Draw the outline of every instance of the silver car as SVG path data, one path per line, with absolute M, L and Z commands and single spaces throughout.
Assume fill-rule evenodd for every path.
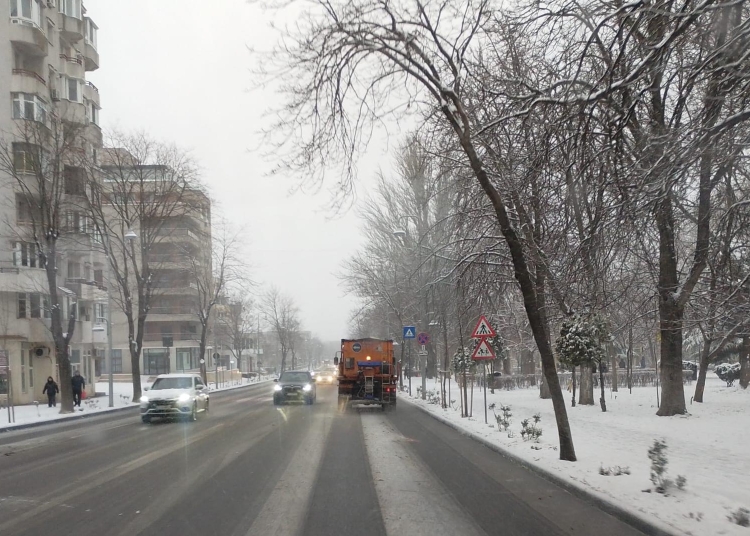
M 144 395 L 140 399 L 141 422 L 149 423 L 152 418 L 187 418 L 192 421 L 196 421 L 199 415 L 207 415 L 209 408 L 209 396 L 208 387 L 204 384 L 199 374 L 163 374 L 158 376 L 150 388 L 146 387 Z

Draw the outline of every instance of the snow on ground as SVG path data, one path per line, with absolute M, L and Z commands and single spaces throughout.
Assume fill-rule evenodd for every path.
M 113 384 L 113 398 L 114 408 L 110 409 L 108 405 L 108 382 L 96 382 L 95 389 L 97 396 L 91 397 L 90 386 L 86 386 L 90 397 L 82 401 L 82 407 L 71 414 L 60 415 L 60 396 L 57 397 L 57 407 L 48 407 L 46 396 L 38 401 L 38 406 L 32 405 L 14 406 L 15 420 L 9 421 L 7 408 L 0 408 L 0 429 L 11 429 L 16 426 L 20 426 L 45 421 L 56 421 L 77 416 L 83 414 L 104 412 L 135 405 L 131 403 L 132 393 L 132 384 L 125 382 L 117 382 Z M 257 380 L 242 379 L 243 383 L 236 382 L 220 382 L 217 389 L 212 381 L 208 387 L 211 392 L 222 391 L 236 388 L 246 385 L 261 383 L 270 380 L 271 376 L 264 376 Z M 142 386 L 150 385 L 148 381 L 149 376 L 142 376 Z
M 571 392 L 564 392 L 578 460 L 574 463 L 559 460 L 557 432 L 551 400 L 540 400 L 538 388 L 487 392 L 487 405 L 494 403 L 499 416 L 501 404 L 511 406 L 512 415 L 510 429 L 515 437 L 499 431 L 492 410 L 488 411 L 488 424 L 484 423 L 483 392 L 475 386 L 473 394 L 473 416 L 461 419 L 459 390 L 455 382 L 450 385 L 454 408 L 445 409 L 418 398 L 417 385 L 421 385 L 421 378 L 415 378 L 412 384 L 413 398 L 402 398 L 446 419 L 472 435 L 486 439 L 524 460 L 556 474 L 648 520 L 656 519 L 679 533 L 695 535 L 750 535 L 750 530 L 729 522 L 727 516 L 741 507 L 750 508 L 750 451 L 750 423 L 747 410 L 750 404 L 750 390 L 744 391 L 737 386 L 729 388 L 717 378 L 708 378 L 705 393 L 705 403 L 688 405 L 688 416 L 656 417 L 657 401 L 655 388 L 645 387 L 633 388 L 631 395 L 626 388 L 614 393 L 606 391 L 607 412 L 603 413 L 598 405 L 599 391 L 595 392 L 596 406 L 570 406 Z M 647 451 L 656 438 L 667 442 L 668 477 L 674 480 L 679 474 L 688 478 L 684 490 L 670 489 L 666 495 L 642 491 L 652 488 Z M 541 414 L 542 435 L 538 444 L 523 440 L 520 434 L 522 420 L 537 414 Z M 600 476 L 599 468 L 629 466 L 631 475 Z M 427 390 L 435 389 L 439 395 L 439 385 L 428 379 Z M 686 400 L 690 400 L 695 384 L 686 386 Z

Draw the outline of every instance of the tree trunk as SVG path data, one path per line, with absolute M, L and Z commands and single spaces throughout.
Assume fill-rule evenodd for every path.
M 72 377 L 71 364 L 64 343 L 59 344 L 56 341 L 55 346 L 56 357 L 58 366 L 59 376 L 60 401 L 61 403 L 60 413 L 71 413 L 75 410 L 73 408 Z
M 704 402 L 703 398 L 708 367 L 711 343 L 709 339 L 704 338 L 701 351 L 697 382 L 693 400 L 700 403 Z
M 502 360 L 503 375 L 510 376 L 512 375 L 512 373 L 510 355 L 506 353 L 506 358 Z
M 745 335 L 742 339 L 742 345 L 739 358 L 740 368 L 740 376 L 739 381 L 740 385 L 743 389 L 747 389 L 750 384 L 750 336 Z
M 614 346 L 611 342 L 608 346 L 608 350 L 610 357 L 610 364 L 612 383 L 612 392 L 618 392 L 618 367 L 617 356 L 614 350 Z
M 572 398 L 571 403 L 572 401 L 572 407 L 576 407 L 576 368 L 574 365 L 572 368 Z
M 604 383 L 603 362 L 599 364 L 598 369 L 599 373 L 600 393 L 600 404 L 602 412 L 606 412 L 606 407 L 605 390 Z
M 671 298 L 666 300 L 660 300 L 661 317 L 660 328 L 661 337 L 660 354 L 661 358 L 660 365 L 661 398 L 657 416 L 669 416 L 687 413 L 684 396 L 682 360 L 682 313 Z
M 134 343 L 130 343 L 131 362 L 133 393 L 132 402 L 136 403 L 140 401 L 142 394 L 140 356 L 142 352 L 142 341 L 144 332 L 145 320 L 145 316 L 139 314 L 137 330 Z
M 591 364 L 583 364 L 581 367 L 581 374 L 579 392 L 579 398 L 578 403 L 581 405 L 595 405 L 593 392 L 594 388 L 593 383 L 593 368 Z
M 463 123 L 459 124 L 447 105 L 442 109 L 458 134 L 462 146 L 477 179 L 493 206 L 497 220 L 509 250 L 514 270 L 514 275 L 519 284 L 530 327 L 541 356 L 543 371 L 551 392 L 557 427 L 560 446 L 560 460 L 576 461 L 574 445 L 563 396 L 557 374 L 553 352 L 547 336 L 540 309 L 545 304 L 538 301 L 521 240 L 509 219 L 506 207 L 499 193 L 490 180 L 484 168 L 482 160 L 477 153 L 469 133 L 469 124 L 460 102 L 457 102 L 461 109 Z

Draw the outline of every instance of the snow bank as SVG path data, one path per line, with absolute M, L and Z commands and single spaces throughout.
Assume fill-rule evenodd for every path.
M 413 399 L 402 395 L 402 400 L 416 404 L 430 412 L 441 416 L 472 435 L 488 440 L 528 463 L 536 465 L 646 519 L 656 519 L 676 531 L 687 534 L 719 534 L 748 536 L 748 529 L 730 523 L 726 517 L 740 507 L 750 508 L 750 456 L 747 449 L 750 442 L 750 428 L 746 411 L 750 402 L 750 390 L 744 391 L 737 387 L 727 387 L 719 378 L 709 378 L 706 385 L 705 403 L 689 405 L 689 415 L 668 418 L 655 416 L 657 401 L 655 388 L 643 387 L 615 392 L 607 391 L 607 413 L 602 413 L 598 405 L 570 407 L 571 392 L 564 393 L 578 460 L 574 463 L 560 461 L 557 449 L 557 433 L 551 401 L 539 399 L 538 389 L 487 392 L 488 405 L 495 404 L 499 416 L 501 404 L 511 406 L 512 418 L 508 432 L 499 432 L 493 411 L 488 411 L 488 424 L 484 423 L 483 392 L 475 387 L 473 395 L 473 417 L 461 418 L 459 392 L 456 383 L 451 384 L 451 398 L 456 400 L 450 410 L 419 399 L 413 386 Z M 684 490 L 670 489 L 666 495 L 643 492 L 653 487 L 649 479 L 650 461 L 647 456 L 648 449 L 656 438 L 666 440 L 668 461 L 667 474 L 673 480 L 680 474 L 688 479 Z M 523 440 L 520 433 L 522 420 L 531 419 L 536 412 L 540 414 L 543 433 L 538 443 Z M 629 467 L 630 475 L 604 476 L 599 474 L 600 467 Z M 430 379 L 427 391 L 440 387 Z M 685 390 L 688 398 L 693 394 L 689 385 Z

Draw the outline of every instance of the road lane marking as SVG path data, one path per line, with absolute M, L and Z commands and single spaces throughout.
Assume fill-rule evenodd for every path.
M 484 533 L 462 510 L 424 464 L 408 447 L 409 440 L 395 429 L 385 416 L 372 413 L 360 413 L 367 454 L 386 531 L 389 536 L 409 536 L 417 534 L 429 534 L 433 536 L 478 536 Z
M 304 437 L 297 447 L 293 457 L 284 471 L 263 507 L 247 532 L 245 536 L 288 536 L 300 533 L 323 454 L 325 445 L 331 428 L 332 418 L 328 413 L 321 413 L 314 416 Z M 315 422 L 323 418 L 323 423 Z

